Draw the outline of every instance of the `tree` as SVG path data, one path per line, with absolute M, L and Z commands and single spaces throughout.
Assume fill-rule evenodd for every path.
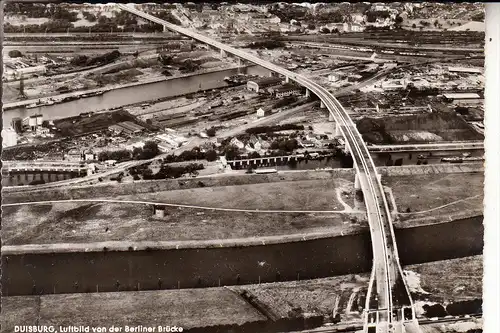
M 249 165 L 246 172 L 247 174 L 251 174 L 253 172 L 253 168 L 252 165 Z
M 415 23 L 413 23 L 412 26 L 413 30 L 414 29 L 417 27 Z
M 158 155 L 160 151 L 157 143 L 153 141 L 146 141 L 143 148 L 143 159 L 149 159 L 154 157 Z
M 255 152 L 251 152 L 248 157 L 252 159 L 259 158 L 262 156 L 257 152 L 253 151 Z
M 230 145 L 226 147 L 224 151 L 225 155 L 228 160 L 232 160 L 238 158 L 239 156 L 239 151 L 237 147 L 233 145 Z
M 109 155 L 107 151 L 101 151 L 98 155 L 98 160 L 101 161 L 109 160 Z
M 212 149 L 213 150 L 210 150 L 205 153 L 205 157 L 207 161 L 215 161 L 217 159 L 217 155 L 218 156 L 216 151 Z
M 214 127 L 210 127 L 212 128 L 207 129 L 206 134 L 210 137 L 214 137 L 216 134 L 216 129 Z
M 403 22 L 403 18 L 399 15 L 397 15 L 395 19 L 395 22 L 396 26 L 401 26 L 401 25 Z
M 309 24 L 307 27 L 307 29 L 311 30 L 315 30 L 316 28 L 314 24 Z
M 18 50 L 12 50 L 8 52 L 9 57 L 14 58 L 22 57 L 24 55 Z
M 328 27 L 323 27 L 321 30 L 321 32 L 327 34 L 331 32 L 330 29 L 326 28 Z

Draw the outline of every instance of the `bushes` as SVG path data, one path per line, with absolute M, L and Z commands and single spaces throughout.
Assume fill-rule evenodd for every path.
M 206 134 L 210 137 L 215 137 L 216 133 L 216 129 L 213 127 L 209 128 L 206 132 Z
M 132 159 L 132 152 L 129 150 L 118 150 L 114 151 L 101 151 L 98 155 L 98 160 L 100 161 L 111 160 L 115 160 L 119 162 L 127 161 Z
M 297 148 L 298 148 L 298 143 L 296 139 L 278 139 L 280 140 L 276 140 L 271 143 L 271 149 L 275 149 L 274 150 L 278 149 L 282 151 L 290 152 Z
M 204 168 L 203 164 L 192 163 L 185 166 L 178 166 L 162 165 L 159 172 L 155 174 L 152 174 L 152 171 L 149 169 L 144 170 L 142 174 L 143 179 L 147 180 L 152 179 L 159 179 L 178 178 L 186 174 L 190 174 L 197 175 L 199 170 L 205 169 Z
M 8 52 L 9 57 L 14 58 L 21 57 L 24 55 L 18 50 L 12 50 Z
M 246 47 L 253 49 L 269 49 L 282 48 L 286 46 L 286 45 L 283 41 L 279 40 L 264 40 L 266 41 L 253 42 L 247 45 Z

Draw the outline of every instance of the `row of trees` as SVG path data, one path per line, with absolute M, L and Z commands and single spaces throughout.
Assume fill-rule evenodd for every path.
M 148 168 L 144 169 L 141 174 L 143 179 L 145 180 L 162 179 L 177 178 L 181 177 L 186 174 L 194 175 L 198 175 L 198 171 L 204 169 L 203 164 L 199 163 L 193 163 L 183 166 L 172 166 L 164 164 L 156 174 L 153 174 L 152 170 Z
M 194 148 L 188 151 L 184 151 L 178 155 L 171 154 L 166 156 L 164 160 L 165 163 L 183 162 L 187 161 L 200 160 L 214 161 L 217 159 L 218 155 L 216 151 L 212 149 L 205 152 L 203 152 L 198 148 Z
M 106 53 L 102 55 L 95 56 L 93 57 L 85 55 L 78 55 L 72 58 L 71 64 L 75 66 L 82 66 L 103 65 L 108 64 L 118 59 L 122 54 L 117 50 L 113 50 L 113 51 Z
M 246 130 L 246 133 L 250 134 L 269 133 L 287 130 L 304 130 L 304 126 L 302 125 L 290 124 L 285 124 L 283 125 L 265 126 L 261 126 L 250 128 Z
M 115 160 L 118 162 L 122 162 L 134 159 L 139 160 L 150 159 L 158 155 L 160 151 L 157 143 L 152 141 L 147 141 L 142 148 L 137 147 L 132 150 L 126 150 L 126 149 L 110 151 L 101 151 L 98 155 L 98 161 Z

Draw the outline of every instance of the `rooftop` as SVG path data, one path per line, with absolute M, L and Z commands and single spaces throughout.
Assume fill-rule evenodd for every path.
M 448 99 L 477 99 L 481 98 L 478 94 L 474 93 L 447 93 L 443 94 L 443 96 Z

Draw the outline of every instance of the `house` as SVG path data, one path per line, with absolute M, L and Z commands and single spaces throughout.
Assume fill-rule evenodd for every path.
M 282 83 L 282 79 L 275 77 L 267 77 L 269 78 L 264 78 L 256 80 L 249 80 L 247 83 L 247 88 L 248 90 L 257 92 L 257 93 L 263 89 L 266 88 L 278 85 Z
M 300 146 L 302 146 L 304 148 L 310 148 L 315 147 L 315 143 L 313 141 L 309 140 L 299 140 L 298 142 Z
M 239 149 L 243 149 L 245 147 L 244 143 L 239 140 L 236 138 L 232 138 L 230 142 L 230 144 L 235 146 Z
M 257 111 L 257 117 L 260 118 L 264 117 L 265 116 L 265 112 L 264 109 L 260 108 Z
M 390 91 L 395 90 L 406 89 L 407 84 L 406 84 L 405 80 L 390 80 L 388 81 L 384 81 L 381 86 L 384 90 L 388 90 Z
M 336 82 L 340 80 L 344 77 L 344 75 L 340 73 L 333 73 L 328 75 L 328 81 L 331 82 Z
M 92 151 L 90 150 L 86 150 L 85 152 L 84 150 L 83 156 L 84 160 L 88 161 L 89 160 L 96 160 L 97 158 L 96 154 Z

